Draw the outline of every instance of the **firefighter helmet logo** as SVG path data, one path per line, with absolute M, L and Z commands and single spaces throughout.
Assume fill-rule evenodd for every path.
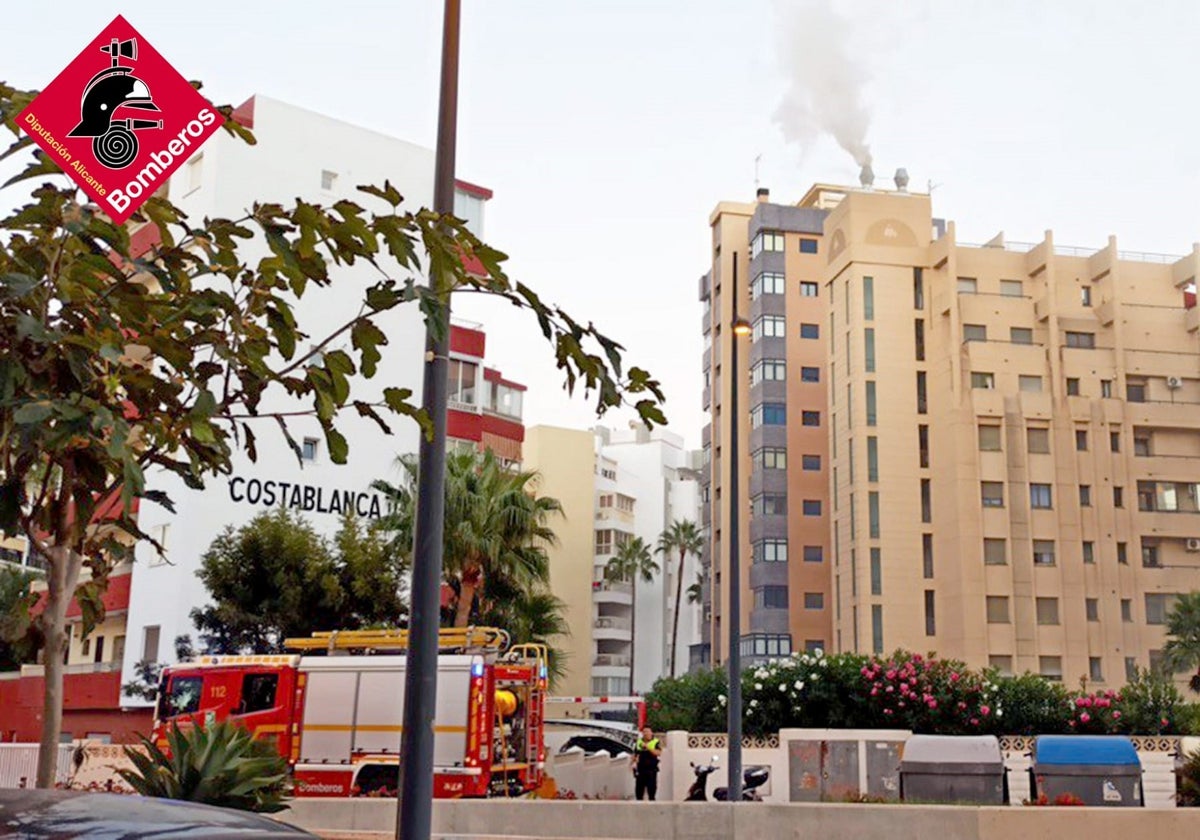
M 81 120 L 67 137 L 91 137 L 93 152 L 99 162 L 111 169 L 124 169 L 137 158 L 138 140 L 133 131 L 162 128 L 162 119 L 140 119 L 116 115 L 126 109 L 155 112 L 160 110 L 153 100 L 147 84 L 133 74 L 133 68 L 122 64 L 122 59 L 137 60 L 137 39 L 133 38 L 123 41 L 113 38 L 109 44 L 99 49 L 110 56 L 111 64 L 93 77 L 84 90 L 81 103 Z

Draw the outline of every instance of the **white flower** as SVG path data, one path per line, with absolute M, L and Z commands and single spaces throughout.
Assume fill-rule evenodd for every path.
M 823 667 L 828 667 L 828 660 L 822 657 L 819 661 L 819 664 Z
M 821 658 L 825 655 L 823 649 L 818 647 L 814 649 L 813 653 L 817 658 Z
M 1003 716 L 1003 714 L 1002 709 L 997 708 L 994 713 L 994 717 L 999 718 Z
M 796 680 L 794 684 L 794 688 L 798 691 L 803 690 L 804 686 L 804 682 L 801 680 Z
M 749 706 L 752 708 L 757 707 L 758 703 L 757 699 L 751 699 Z
M 724 706 L 727 702 L 727 698 L 725 694 L 721 694 L 718 698 L 720 705 Z
M 810 673 L 809 678 L 814 682 L 815 682 L 819 681 L 820 677 L 821 676 L 817 673 Z
M 763 684 L 760 682 L 756 682 L 754 685 L 754 689 L 760 691 L 763 689 Z
M 784 683 L 780 683 L 779 688 L 780 692 L 786 692 L 787 690 L 787 685 Z
M 762 668 L 757 668 L 754 674 L 755 678 L 759 680 L 766 678 L 768 676 L 768 672 Z

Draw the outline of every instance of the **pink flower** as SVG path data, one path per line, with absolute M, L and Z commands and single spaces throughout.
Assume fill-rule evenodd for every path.
M 879 692 L 877 688 L 872 688 L 870 692 L 871 697 L 872 696 L 877 696 Z
M 888 693 L 892 693 L 894 690 L 893 686 L 889 685 L 888 685 L 885 690 Z
M 905 708 L 906 706 L 906 702 L 902 700 L 898 702 L 898 706 L 901 708 Z
M 1107 699 L 1103 698 L 1098 698 L 1095 702 L 1096 707 L 1101 708 L 1107 708 L 1111 706 L 1111 701 Z
M 959 701 L 957 705 L 960 710 L 964 710 L 967 708 L 967 704 L 963 701 Z
M 1085 724 L 1091 720 L 1091 716 L 1087 712 L 1083 712 L 1080 716 L 1079 721 Z
M 863 677 L 869 677 L 871 672 L 868 667 L 864 666 L 860 672 Z
M 958 682 L 961 676 L 956 672 L 951 672 L 949 677 L 951 682 Z
M 896 677 L 896 671 L 893 669 L 889 669 L 885 675 L 888 680 L 894 680 Z
M 974 726 L 978 726 L 979 722 L 978 718 L 971 718 L 970 720 L 970 724 Z
M 890 708 L 885 708 L 883 711 L 884 714 L 890 716 L 894 713 L 893 712 Z
M 1119 711 L 1115 711 L 1111 714 L 1114 720 L 1119 720 L 1121 717 L 1121 712 Z
M 938 708 L 938 703 L 936 699 L 930 698 L 927 704 L 930 710 L 934 710 Z
M 1168 727 L 1170 724 L 1169 720 L 1165 718 L 1162 718 L 1160 722 L 1163 727 Z
M 985 717 L 990 714 L 990 707 L 986 705 L 982 705 L 980 708 L 980 713 Z

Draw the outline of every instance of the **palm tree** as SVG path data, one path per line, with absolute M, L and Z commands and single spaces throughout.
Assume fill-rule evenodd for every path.
M 571 635 L 569 626 L 564 614 L 568 606 L 563 601 L 548 591 L 540 591 L 517 593 L 515 597 L 495 601 L 489 613 L 484 616 L 484 623 L 507 629 L 514 644 L 529 643 L 545 645 L 548 652 L 548 677 L 552 688 L 566 673 L 567 653 L 553 643 L 559 638 Z
M 558 542 L 548 523 L 552 515 L 562 513 L 561 503 L 555 499 L 536 495 L 531 485 L 537 473 L 512 470 L 504 466 L 491 451 L 480 452 L 454 452 L 447 456 L 444 527 L 444 574 L 456 594 L 452 625 L 463 628 L 487 613 L 498 598 L 534 592 L 549 584 L 549 568 L 546 547 Z M 417 459 L 403 455 L 398 462 L 403 473 L 403 483 L 397 487 L 378 480 L 371 485 L 386 496 L 390 506 L 384 523 L 395 535 L 392 547 L 404 556 L 412 555 L 416 500 Z
M 664 556 L 677 550 L 679 557 L 676 579 L 676 589 L 674 602 L 668 676 L 675 677 L 675 670 L 679 617 L 682 601 L 684 567 L 687 555 L 699 555 L 703 548 L 704 538 L 698 526 L 690 520 L 675 520 L 659 537 L 656 551 Z
M 1166 619 L 1168 639 L 1163 649 L 1165 665 L 1171 673 L 1194 671 L 1189 684 L 1193 692 L 1200 693 L 1200 590 L 1179 596 Z
M 608 583 L 623 582 L 632 584 L 630 678 L 630 689 L 633 690 L 634 669 L 636 650 L 636 610 L 637 584 L 639 579 L 646 583 L 652 582 L 659 569 L 653 558 L 649 547 L 641 537 L 634 537 L 618 546 L 616 553 L 607 563 L 604 570 L 604 578 Z
M 689 585 L 687 589 L 687 604 L 696 604 L 701 602 L 702 598 L 704 577 L 702 572 L 697 572 L 695 582 Z

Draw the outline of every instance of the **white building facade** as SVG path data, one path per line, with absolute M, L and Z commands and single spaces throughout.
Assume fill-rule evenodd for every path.
M 209 478 L 203 491 L 190 490 L 169 474 L 147 472 L 147 487 L 168 492 L 176 507 L 174 514 L 149 502 L 141 506 L 140 525 L 166 548 L 162 557 L 148 542 L 138 544 L 131 591 L 123 671 L 128 677 L 139 660 L 174 661 L 173 640 L 180 635 L 196 635 L 189 613 L 209 600 L 197 573 L 203 553 L 226 526 L 239 527 L 273 506 L 286 505 L 301 512 L 320 532 L 332 534 L 347 508 L 371 519 L 383 513 L 384 500 L 369 487 L 374 479 L 399 480 L 394 462 L 398 454 L 417 451 L 418 431 L 416 424 L 396 418 L 391 437 L 351 409 L 337 423 L 350 445 L 348 463 L 340 466 L 330 462 L 316 418 L 291 418 L 289 428 L 305 454 L 299 462 L 272 420 L 257 421 L 257 463 L 236 452 L 231 475 Z M 386 203 L 358 191 L 355 186 L 390 181 L 405 198 L 402 210 L 432 205 L 434 170 L 434 151 L 258 95 L 237 110 L 240 117 L 253 128 L 258 143 L 252 147 L 221 132 L 171 178 L 168 197 L 194 220 L 210 217 L 241 218 L 255 202 L 277 202 L 289 207 L 297 197 L 327 206 L 346 198 L 370 210 L 388 212 Z M 375 319 L 388 338 L 376 377 L 354 382 L 354 398 L 380 400 L 383 387 L 400 387 L 421 394 L 424 324 L 416 306 L 402 306 Z M 364 289 L 381 278 L 378 269 L 362 263 L 331 268 L 332 284 L 324 288 L 310 287 L 295 309 L 298 326 L 314 343 L 357 315 Z M 487 191 L 461 183 L 455 211 L 480 234 Z M 298 408 L 286 395 L 267 393 L 259 412 Z M 260 237 L 241 248 L 247 265 L 270 254 Z M 391 277 L 407 279 L 400 266 L 391 266 Z M 143 701 L 125 697 L 122 704 L 140 705 Z

